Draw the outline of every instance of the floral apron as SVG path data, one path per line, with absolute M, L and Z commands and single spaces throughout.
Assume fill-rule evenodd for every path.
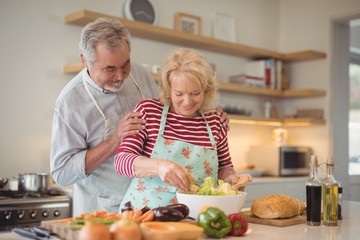
M 190 173 L 194 179 L 196 184 L 199 185 L 204 177 L 212 176 L 217 182 L 218 162 L 216 144 L 210 127 L 206 121 L 206 125 L 212 147 L 213 148 L 199 146 L 182 141 L 166 139 L 163 137 L 164 133 L 167 115 L 170 106 L 165 106 L 162 113 L 159 132 L 157 138 L 153 151 L 150 157 L 164 159 L 175 162 L 180 165 Z M 144 206 L 151 208 L 162 206 L 166 206 L 170 204 L 177 203 L 176 194 L 177 188 L 163 182 L 157 175 L 153 177 L 139 178 L 134 178 L 131 183 L 127 192 L 124 197 L 120 206 L 121 206 L 130 200 L 135 208 L 141 208 Z

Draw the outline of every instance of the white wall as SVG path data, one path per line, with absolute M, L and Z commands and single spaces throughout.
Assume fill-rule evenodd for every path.
M 328 94 L 325 99 L 325 115 L 328 122 L 325 128 L 317 129 L 319 131 L 313 131 L 313 129 L 297 129 L 292 133 L 298 135 L 302 140 L 315 142 L 318 147 L 317 150 L 321 160 L 325 161 L 327 157 L 333 156 L 335 160 L 336 179 L 341 181 L 344 187 L 344 199 L 360 200 L 355 194 L 350 194 L 351 190 L 359 189 L 359 181 L 349 186 L 348 165 L 348 129 L 347 125 L 348 113 L 348 67 L 349 31 L 335 31 L 335 22 L 344 24 L 348 24 L 348 20 L 352 18 L 358 18 L 360 14 L 360 6 L 359 1 L 339 1 L 335 0 L 327 1 L 312 1 L 308 0 L 302 1 L 290 0 L 292 1 L 281 0 L 281 8 L 282 17 L 280 31 L 280 45 L 282 51 L 294 51 L 303 48 L 312 43 L 315 49 L 328 53 L 328 58 L 324 61 L 315 61 L 310 63 L 303 63 L 297 64 L 296 69 L 292 69 L 292 78 L 295 79 L 296 86 L 302 87 L 311 86 L 318 86 L 328 90 Z M 320 102 L 309 102 L 309 106 L 315 106 Z M 326 173 L 323 166 L 322 174 Z M 296 28 L 296 32 L 291 30 Z M 347 46 L 343 45 L 347 42 Z
M 70 80 L 72 76 L 62 74 L 63 65 L 79 62 L 77 48 L 81 27 L 64 24 L 63 16 L 79 10 L 87 9 L 121 17 L 124 0 L 109 0 L 105 1 L 89 0 L 66 1 L 22 0 L 0 0 L 0 27 L 1 31 L 0 46 L 1 87 L 0 94 L 1 105 L 0 143 L 0 177 L 10 177 L 22 172 L 48 172 L 52 114 L 55 100 L 64 85 Z M 216 11 L 236 16 L 237 42 L 256 47 L 285 52 L 312 49 L 329 53 L 331 40 L 330 21 L 336 17 L 360 11 L 359 0 L 228 0 L 224 1 L 210 0 L 154 0 L 160 15 L 158 26 L 173 28 L 175 12 L 183 12 L 203 17 L 203 35 L 211 37 L 212 18 Z M 232 125 L 229 135 L 231 152 L 235 165 L 245 162 L 248 146 L 254 144 L 267 143 L 271 141 L 271 127 Z M 329 59 L 297 63 L 287 66 L 291 71 L 292 87 L 303 87 L 329 89 L 330 61 Z M 289 128 L 289 144 L 312 145 L 317 153 L 323 160 L 328 156 L 330 134 L 329 124 L 306 128 Z M 132 59 L 142 63 L 159 64 L 166 53 L 176 46 L 135 38 L 133 42 Z M 217 64 L 218 74 L 223 77 L 241 72 L 245 59 L 236 58 L 208 52 L 204 52 L 211 62 Z M 310 106 L 324 108 L 328 123 L 330 95 L 324 98 L 319 98 L 287 100 L 284 104 L 278 106 L 285 109 L 283 113 L 291 113 L 298 107 Z M 249 96 L 228 94 L 220 100 L 225 103 L 236 102 L 253 109 L 254 114 L 260 114 L 262 99 Z
M 95 0 L 59 1 L 53 1 L 35 0 L 31 1 L 19 0 L 5 0 L 0 2 L 0 27 L 1 31 L 0 46 L 0 61 L 2 86 L 0 92 L 1 107 L 0 142 L 0 157 L 1 161 L 0 176 L 5 177 L 15 176 L 20 172 L 49 172 L 49 159 L 52 115 L 54 102 L 62 88 L 73 76 L 62 74 L 63 65 L 79 62 L 78 49 L 78 44 L 81 27 L 64 24 L 64 16 L 78 10 L 87 9 L 121 17 L 124 0 L 109 0 L 100 2 Z M 278 25 L 278 0 L 266 1 L 261 0 L 251 1 L 228 0 L 226 4 L 220 4 L 215 0 L 181 1 L 155 0 L 160 16 L 158 25 L 173 29 L 175 12 L 180 11 L 201 16 L 203 21 L 203 35 L 211 36 L 211 21 L 215 11 L 237 16 L 237 35 L 239 42 L 271 49 L 277 49 L 278 37 L 277 29 Z M 132 58 L 138 62 L 154 64 L 159 64 L 167 52 L 176 46 L 134 38 Z M 228 75 L 237 73 L 237 68 L 243 60 L 233 57 L 222 56 L 214 53 L 205 52 L 210 61 L 214 62 L 221 71 L 219 75 Z M 270 34 L 273 29 L 276 34 Z

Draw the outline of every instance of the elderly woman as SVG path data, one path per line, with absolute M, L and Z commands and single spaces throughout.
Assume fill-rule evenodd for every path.
M 146 123 L 145 129 L 140 130 L 138 134 L 125 138 L 116 152 L 114 161 L 117 173 L 133 178 L 129 188 L 122 201 L 122 205 L 130 200 L 135 208 L 146 206 L 151 208 L 168 205 L 177 201 L 176 196 L 176 190 L 186 191 L 190 186 L 192 178 L 199 185 L 205 177 L 212 176 L 215 180 L 220 179 L 231 184 L 235 184 L 243 180 L 252 182 L 252 177 L 248 175 L 239 175 L 235 173 L 229 152 L 227 137 L 227 132 L 222 123 L 220 117 L 213 108 L 213 104 L 217 96 L 217 91 L 214 73 L 212 68 L 205 58 L 197 51 L 189 49 L 176 49 L 166 58 L 162 67 L 160 86 L 160 99 L 150 99 L 141 101 L 134 110 L 142 113 Z

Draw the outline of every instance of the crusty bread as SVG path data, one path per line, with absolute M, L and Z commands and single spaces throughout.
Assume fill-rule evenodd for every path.
M 293 217 L 299 215 L 303 213 L 305 209 L 304 203 L 299 200 L 283 194 L 275 194 L 273 195 L 268 195 L 254 200 L 251 206 L 251 210 L 252 214 L 260 218 L 269 219 L 284 218 L 288 218 Z

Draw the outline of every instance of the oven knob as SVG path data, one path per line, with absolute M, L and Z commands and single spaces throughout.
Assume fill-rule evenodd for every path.
M 18 219 L 23 219 L 25 215 L 25 212 L 23 211 L 19 211 L 18 214 Z
M 31 219 L 32 218 L 36 218 L 37 214 L 37 211 L 32 211 L 30 214 Z
M 43 217 L 48 217 L 49 215 L 49 211 L 44 211 L 42 214 Z
M 59 210 L 55 210 L 54 213 L 55 218 L 56 217 L 60 216 L 60 214 L 61 214 Z
M 11 212 L 5 212 L 5 220 L 10 220 L 11 216 Z

